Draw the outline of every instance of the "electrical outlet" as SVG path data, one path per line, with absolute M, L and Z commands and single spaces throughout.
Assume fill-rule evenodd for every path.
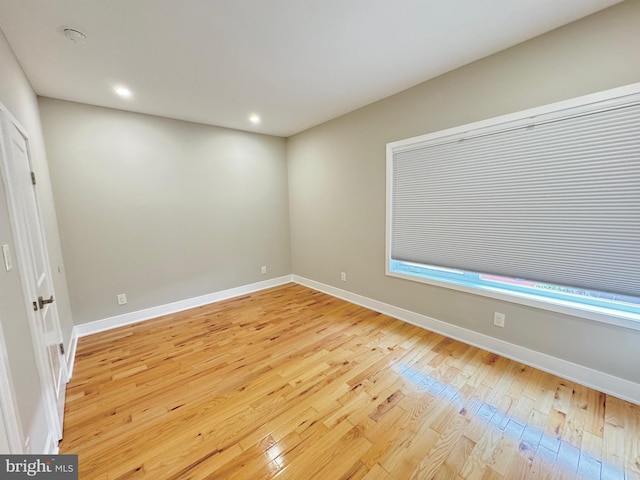
M 347 280 L 347 276 L 346 272 L 341 272 L 341 281 L 346 282 Z
M 126 294 L 119 294 L 118 296 L 117 294 L 117 299 L 118 305 L 125 305 L 127 302 Z
M 505 314 L 498 312 L 494 312 L 494 325 L 503 328 L 505 325 L 505 318 L 506 318 Z
M 261 274 L 263 274 L 263 275 L 267 273 L 267 268 L 266 266 L 262 266 L 261 269 Z

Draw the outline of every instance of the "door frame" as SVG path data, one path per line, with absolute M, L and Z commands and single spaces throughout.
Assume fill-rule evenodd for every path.
M 48 424 L 49 435 L 58 440 L 62 438 L 62 431 L 63 419 L 58 413 L 54 384 L 50 378 L 48 363 L 45 350 L 46 343 L 38 326 L 38 312 L 33 312 L 32 303 L 37 297 L 34 287 L 35 281 L 30 273 L 34 271 L 32 259 L 28 253 L 28 238 L 26 238 L 24 221 L 19 213 L 16 194 L 9 175 L 9 159 L 10 151 L 8 147 L 10 139 L 9 134 L 11 126 L 15 127 L 24 139 L 29 161 L 32 162 L 32 158 L 29 138 L 25 130 L 6 107 L 0 102 L 0 172 L 4 183 L 10 217 L 10 222 L 13 232 L 17 263 L 24 296 L 24 306 L 29 319 L 29 324 L 37 367 L 39 372 L 42 395 L 40 400 L 43 404 Z M 36 205 L 43 241 L 46 247 L 46 240 L 38 198 L 37 190 L 33 189 L 36 200 Z M 62 354 L 60 365 L 62 377 L 61 382 L 65 385 L 68 381 L 68 375 L 66 362 Z M 44 248 L 45 267 L 47 274 L 51 280 L 51 287 L 53 291 L 53 280 L 47 248 Z M 63 341 L 60 325 L 58 317 L 56 332 L 60 342 Z
M 1 452 L 4 453 L 19 454 L 24 453 L 24 436 L 21 424 L 19 420 L 19 413 L 12 376 L 10 371 L 6 343 L 0 317 L 0 430 L 4 430 L 3 434 L 9 447 L 9 452 Z

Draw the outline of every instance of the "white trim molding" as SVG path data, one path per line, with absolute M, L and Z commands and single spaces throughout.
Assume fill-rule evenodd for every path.
M 174 313 L 236 297 L 293 282 L 291 275 L 285 275 L 277 278 L 224 290 L 175 302 L 145 309 L 86 323 L 76 325 L 73 330 L 72 340 L 86 336 L 148 320 Z M 73 352 L 75 357 L 75 345 L 73 345 Z M 73 366 L 73 360 L 71 360 L 71 366 Z
M 67 365 L 68 379 L 70 380 L 72 376 L 75 361 L 76 349 L 77 351 L 78 333 L 77 326 L 74 326 L 72 330 L 70 341 L 66 353 L 66 361 Z
M 461 327 L 344 290 L 299 276 L 293 275 L 293 282 L 395 318 L 405 322 L 502 356 L 564 378 L 633 403 L 640 406 L 640 384 L 636 383 L 565 360 Z
M 0 322 L 0 422 L 2 422 L 0 429 L 4 431 L 10 451 L 6 453 L 19 454 L 24 453 L 24 436 L 22 426 L 19 419 L 19 406 L 15 394 L 13 379 L 10 371 L 8 354 L 1 321 Z
M 44 454 L 49 455 L 55 455 L 59 454 L 59 449 L 58 440 L 55 439 L 54 435 L 50 432 L 47 438 L 46 446 L 45 447 Z

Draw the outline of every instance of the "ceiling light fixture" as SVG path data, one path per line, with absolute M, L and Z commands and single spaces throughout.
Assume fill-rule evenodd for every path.
M 61 27 L 62 31 L 66 38 L 67 38 L 73 42 L 78 44 L 82 44 L 86 43 L 87 38 L 85 34 L 79 30 L 73 28 L 67 27 Z
M 253 114 L 249 116 L 249 120 L 254 124 L 259 124 L 261 120 L 259 115 L 255 114 Z
M 114 90 L 116 94 L 123 98 L 127 99 L 132 97 L 132 91 L 125 87 L 116 87 Z

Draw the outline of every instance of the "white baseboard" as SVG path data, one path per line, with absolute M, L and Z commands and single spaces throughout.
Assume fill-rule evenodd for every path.
M 439 320 L 366 297 L 302 277 L 293 274 L 293 281 L 299 284 L 398 319 L 474 346 L 575 382 L 633 403 L 640 405 L 640 384 L 605 373 L 517 345 Z
M 292 275 L 286 275 L 281 277 L 229 289 L 200 296 L 175 302 L 145 309 L 86 323 L 80 324 L 74 327 L 74 336 L 78 338 L 155 318 L 212 303 L 247 294 L 269 288 L 292 282 Z

